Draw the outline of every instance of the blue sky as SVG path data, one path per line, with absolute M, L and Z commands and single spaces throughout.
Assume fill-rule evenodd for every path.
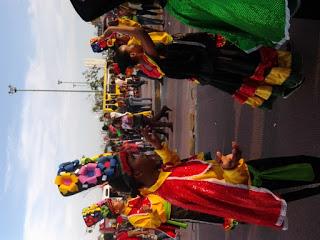
M 59 163 L 72 160 L 81 156 L 95 154 L 101 151 L 101 138 L 99 129 L 98 118 L 91 111 L 90 107 L 91 103 L 86 94 L 20 93 L 10 97 L 7 93 L 9 84 L 13 84 L 19 88 L 50 89 L 61 87 L 56 84 L 58 79 L 64 81 L 82 81 L 83 62 L 84 58 L 93 57 L 89 47 L 88 40 L 94 32 L 92 25 L 84 22 L 76 15 L 69 2 L 64 0 L 0 0 L 1 54 L 1 86 L 0 99 L 2 112 L 0 121 L 1 137 L 0 200 L 2 215 L 0 222 L 1 230 L 1 239 L 13 240 L 31 240 L 43 239 L 45 234 L 47 239 L 92 239 L 93 236 L 86 235 L 84 225 L 81 218 L 81 209 L 98 199 L 100 193 L 98 190 L 65 199 L 60 196 L 56 187 L 53 183 L 57 167 Z

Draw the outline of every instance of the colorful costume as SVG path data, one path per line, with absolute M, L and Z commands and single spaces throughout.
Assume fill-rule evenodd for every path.
M 273 46 L 282 43 L 289 38 L 288 28 L 289 29 L 290 12 L 294 12 L 297 6 L 297 0 L 273 0 L 265 1 L 243 0 L 228 0 L 224 1 L 214 0 L 167 0 L 166 10 L 184 24 L 215 34 L 220 34 L 243 50 L 248 51 L 253 50 L 261 45 L 268 46 Z M 71 1 L 75 9 L 82 18 L 86 21 L 90 21 L 98 17 L 112 8 L 121 4 L 125 0 L 92 0 L 88 1 L 72 0 Z
M 165 45 L 158 45 L 157 48 L 160 57 L 156 59 L 147 58 L 146 65 L 151 66 L 154 72 L 156 68 L 161 73 L 157 78 L 164 75 L 170 78 L 179 79 L 196 79 L 201 85 L 210 85 L 231 95 L 241 103 L 245 103 L 254 107 L 271 108 L 273 102 L 277 96 L 283 96 L 286 89 L 294 88 L 299 82 L 300 64 L 295 57 L 293 60 L 291 53 L 287 51 L 281 51 L 270 48 L 262 48 L 249 54 L 245 53 L 238 48 L 228 42 L 221 47 L 217 47 L 216 39 L 207 33 L 194 33 L 188 34 L 171 44 Z M 149 77 L 154 78 L 155 74 L 150 74 L 142 68 L 143 64 L 139 64 L 140 70 Z M 125 68 L 124 64 L 120 62 L 119 65 L 121 69 Z
M 126 43 L 124 42 L 119 43 L 118 39 L 118 33 L 114 32 L 107 37 L 106 38 L 100 37 L 95 37 L 91 38 L 90 43 L 91 47 L 94 52 L 101 52 L 116 45 L 118 46 L 124 44 L 130 45 L 134 44 L 137 45 L 141 45 L 140 41 L 134 37 L 130 37 Z M 165 32 L 150 32 L 148 34 L 152 40 L 155 44 L 168 44 L 172 43 L 173 39 L 173 38 L 169 33 Z M 141 27 L 142 26 L 138 23 L 132 20 L 125 18 L 119 18 L 118 21 L 118 26 L 120 26 Z
M 129 176 L 122 172 L 121 166 L 116 155 L 111 155 L 111 153 L 104 153 L 96 156 L 92 158 L 83 158 L 81 162 L 78 160 L 71 162 L 67 162 L 60 164 L 55 180 L 55 184 L 57 185 L 60 192 L 63 196 L 68 196 L 73 195 L 88 189 L 102 184 L 107 182 L 115 188 L 118 184 L 122 187 L 122 191 L 127 192 L 134 191 L 132 190 L 137 188 L 131 184 L 133 184 L 133 182 Z
M 184 24 L 201 29 L 201 30 L 215 34 L 220 34 L 243 50 L 248 51 L 254 50 L 261 45 L 266 46 L 273 46 L 277 44 L 282 44 L 284 41 L 289 39 L 289 35 L 288 31 L 289 27 L 290 11 L 286 0 L 259 1 L 249 0 L 244 1 L 234 0 L 221 1 L 217 0 L 167 0 L 166 10 Z
M 106 218 L 116 219 L 117 223 L 116 239 L 128 239 L 128 232 L 137 228 L 156 229 L 159 231 L 164 232 L 172 237 L 175 237 L 175 230 L 178 226 L 168 225 L 164 223 L 175 223 L 179 226 L 184 226 L 187 224 L 169 221 L 171 208 L 171 205 L 159 196 L 150 194 L 148 197 L 137 197 L 128 200 L 122 215 L 115 214 L 111 199 L 106 199 L 92 205 L 82 210 L 83 219 L 87 227 L 91 227 Z M 134 237 L 131 239 L 142 239 L 138 237 Z
M 170 217 L 171 205 L 166 201 L 157 195 L 151 194 L 146 197 L 138 197 L 128 200 L 125 208 L 124 213 L 127 217 L 129 221 L 134 227 L 143 228 L 158 228 L 162 223 L 166 223 Z
M 284 221 L 286 213 L 286 202 L 276 196 L 266 189 L 250 187 L 244 184 L 248 183 L 249 177 L 246 165 L 242 159 L 236 168 L 231 170 L 224 170 L 217 165 L 215 166 L 199 160 L 191 160 L 185 163 L 181 163 L 177 155 L 169 150 L 165 146 L 160 150 L 156 150 L 162 159 L 166 167 L 162 170 L 156 183 L 152 186 L 148 188 L 144 188 L 140 190 L 141 194 L 145 196 L 149 194 L 157 194 L 172 204 L 182 208 L 217 216 L 260 225 L 278 227 L 284 227 Z
M 111 200 L 108 199 L 106 199 L 98 203 L 90 205 L 89 207 L 83 209 L 82 212 L 83 218 L 85 223 L 87 227 L 90 227 L 101 221 L 106 218 L 115 218 L 116 216 L 112 214 L 107 205 L 107 202 Z
M 198 160 L 201 156 L 194 157 L 184 160 L 180 160 L 176 153 L 172 152 L 164 145 L 162 149 L 156 151 L 163 160 L 164 166 L 156 183 L 152 187 L 140 189 L 141 193 L 147 198 L 155 196 L 155 199 L 143 199 L 142 203 L 152 204 L 156 207 L 152 212 L 156 215 L 144 215 L 139 213 L 139 207 L 134 209 L 133 205 L 129 212 L 133 214 L 131 219 L 133 223 L 148 225 L 152 219 L 154 225 L 161 224 L 165 219 L 169 220 L 167 208 L 171 205 L 170 219 L 187 219 L 222 223 L 221 219 L 234 219 L 245 222 L 268 226 L 283 226 L 283 219 L 285 215 L 286 203 L 265 189 L 249 187 L 250 181 L 249 173 L 255 186 L 265 186 L 280 194 L 288 201 L 305 198 L 320 193 L 320 159 L 316 157 L 302 156 L 283 157 L 270 159 L 251 160 L 247 166 L 242 159 L 236 168 L 231 170 L 224 170 L 212 159 L 210 163 Z M 126 161 L 126 152 L 120 152 L 120 162 L 118 156 L 109 156 L 98 155 L 91 158 L 83 158 L 81 165 L 78 160 L 61 164 L 55 181 L 62 195 L 67 196 L 74 194 L 106 182 L 116 189 L 125 192 L 133 192 L 136 188 L 135 183 L 131 176 L 130 167 Z M 87 224 L 92 224 L 110 213 L 99 204 L 87 210 L 83 216 L 88 217 Z M 207 219 L 202 213 L 210 214 Z M 132 147 L 124 151 L 131 151 Z M 136 147 L 134 152 L 140 151 Z M 140 216 L 143 220 L 136 218 Z M 218 215 L 220 218 L 213 218 Z

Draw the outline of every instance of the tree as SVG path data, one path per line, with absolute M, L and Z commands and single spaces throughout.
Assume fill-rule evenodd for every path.
M 103 88 L 103 81 L 104 77 L 102 71 L 101 73 L 101 68 L 96 65 L 92 65 L 94 66 L 90 67 L 82 73 L 85 78 L 85 79 L 89 84 L 90 88 L 93 90 L 102 90 Z

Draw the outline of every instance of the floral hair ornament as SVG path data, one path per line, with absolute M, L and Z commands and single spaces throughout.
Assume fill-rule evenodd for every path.
M 71 162 L 66 162 L 59 165 L 58 174 L 61 172 L 73 172 L 78 168 L 79 164 L 79 160 L 75 160 Z
M 97 155 L 90 158 L 94 160 L 96 156 L 100 156 L 96 159 L 96 163 L 79 164 L 79 165 L 74 171 L 69 173 L 61 172 L 58 176 L 56 180 L 56 184 L 58 185 L 60 193 L 64 196 L 70 196 L 105 183 L 108 183 L 110 186 L 118 191 L 129 193 L 132 195 L 136 195 L 138 191 L 134 179 L 129 175 L 131 171 L 127 161 L 123 161 L 122 165 L 119 159 L 119 155 L 111 155 L 107 153 L 101 155 Z M 62 178 L 65 174 L 68 178 L 63 184 Z M 70 178 L 72 180 L 67 180 Z
M 58 187 L 61 194 L 65 196 L 69 194 L 75 193 L 78 192 L 79 189 L 77 184 L 78 182 L 78 178 L 74 173 L 64 172 L 60 172 L 58 176 L 56 176 L 55 181 L 55 183 Z
M 93 204 L 88 207 L 83 209 L 82 211 L 82 215 L 85 223 L 87 227 L 91 227 L 105 218 L 116 218 L 118 214 L 115 214 L 115 211 L 112 202 L 113 201 L 109 198 L 101 201 L 97 203 Z
M 104 37 L 95 37 L 91 38 L 90 43 L 91 47 L 93 51 L 94 52 L 99 53 L 107 49 L 108 48 L 114 47 L 115 43 L 117 39 L 116 36 L 117 36 L 115 32 L 114 32 L 109 35 L 110 36 Z
M 112 156 L 108 153 L 103 154 L 89 158 L 96 161 L 87 163 L 85 161 L 79 165 L 79 161 L 69 162 L 60 164 L 59 168 L 58 173 L 55 179 L 55 183 L 58 187 L 60 192 L 63 196 L 68 196 L 73 195 L 88 189 L 102 184 L 108 182 L 112 180 L 116 177 L 115 174 L 121 170 L 117 171 L 119 167 L 119 163 L 116 156 Z
M 102 174 L 100 168 L 98 168 L 96 163 L 89 163 L 87 164 L 82 166 L 79 171 L 79 181 L 83 184 L 87 183 L 88 184 L 97 184 L 99 176 L 100 178 Z
M 88 207 L 89 208 L 84 208 L 82 211 L 82 215 L 85 223 L 87 227 L 90 227 L 94 225 L 103 219 L 103 217 L 101 213 L 101 209 L 99 205 L 97 204 L 93 204 Z
M 103 174 L 105 174 L 107 179 L 109 179 L 113 177 L 116 173 L 116 169 L 118 164 L 118 160 L 116 156 L 107 156 L 99 158 L 98 165 L 97 165 L 99 169 L 100 169 Z

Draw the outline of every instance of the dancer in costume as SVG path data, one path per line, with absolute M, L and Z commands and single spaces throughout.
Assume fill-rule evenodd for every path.
M 303 78 L 301 74 L 301 64 L 298 57 L 293 57 L 289 51 L 280 51 L 270 48 L 262 48 L 249 54 L 245 53 L 241 50 L 228 42 L 221 47 L 216 47 L 217 43 L 214 37 L 206 33 L 199 33 L 187 34 L 171 44 L 165 45 L 155 45 L 147 34 L 141 28 L 131 27 L 109 27 L 105 32 L 110 33 L 116 31 L 131 35 L 140 40 L 141 45 L 124 45 L 118 48 L 114 60 L 119 66 L 121 73 L 128 72 L 128 69 L 135 68 L 140 72 L 149 77 L 159 79 L 165 76 L 177 79 L 196 79 L 201 85 L 211 85 L 231 95 L 241 103 L 249 104 L 253 107 L 267 108 L 271 108 L 274 101 L 278 96 L 287 97 L 301 86 Z
M 153 165 L 151 158 L 142 154 L 141 155 L 127 151 L 122 160 L 127 161 L 133 172 L 134 179 L 147 188 L 140 189 L 141 193 L 145 195 L 152 194 L 158 194 L 174 205 L 181 204 L 180 206 L 191 209 L 197 204 L 197 211 L 201 211 L 200 202 L 205 201 L 207 195 L 210 191 L 205 193 L 200 190 L 203 184 L 210 189 L 208 181 L 213 183 L 215 178 L 220 179 L 224 179 L 225 182 L 246 184 L 250 182 L 246 175 L 246 167 L 244 163 L 236 165 L 236 161 L 230 161 L 231 156 L 225 157 L 218 153 L 216 161 L 212 162 L 210 167 L 205 168 L 201 171 L 196 172 L 199 165 L 195 164 L 198 160 L 193 159 L 182 164 L 176 154 L 168 150 L 166 146 L 162 146 L 159 141 L 155 141 L 151 140 L 154 144 L 156 151 L 162 158 L 164 162 L 164 167 L 160 173 L 156 170 L 153 173 L 151 169 L 156 169 L 156 165 Z M 297 157 L 276 158 L 270 163 L 267 163 L 268 159 L 262 160 L 263 164 L 259 167 L 259 161 L 253 161 L 257 163 L 248 166 L 251 172 L 248 172 L 253 175 L 255 184 L 270 186 L 273 190 L 283 194 L 288 200 L 295 200 L 319 193 L 319 164 L 320 166 L 319 158 L 304 156 L 295 156 Z M 294 189 L 295 191 L 288 193 L 281 191 L 285 186 L 297 187 L 299 183 L 299 187 Z M 240 199 L 237 200 L 250 208 L 250 199 Z M 223 202 L 230 204 L 232 197 L 232 191 L 228 191 L 229 197 L 227 200 L 219 199 Z M 236 159 L 240 156 L 237 148 L 234 147 L 234 155 Z M 269 182 L 269 184 L 258 184 L 258 179 Z M 210 207 L 206 207 L 203 212 L 211 213 Z M 208 205 L 216 203 L 211 198 L 211 201 L 206 202 Z M 273 183 L 279 182 L 280 186 L 277 188 Z M 238 169 L 235 171 L 225 170 L 225 169 Z M 260 170 L 253 170 L 254 165 Z M 224 192 L 224 190 L 219 189 L 219 192 Z M 195 185 L 187 185 L 192 182 Z M 233 217 L 234 219 L 239 220 L 239 218 Z M 167 180 L 171 184 L 166 184 Z M 211 168 L 212 172 L 207 170 Z M 248 203 L 242 202 L 248 200 Z M 217 174 L 214 176 L 209 174 Z M 155 176 L 158 176 L 157 181 Z M 148 136 L 145 137 L 150 140 Z M 272 163 L 275 163 L 273 167 Z
M 91 220 L 95 213 L 88 214 L 88 209 L 92 209 L 96 206 L 100 206 L 101 212 L 107 217 L 125 216 L 131 225 L 136 228 L 164 230 L 173 230 L 180 227 L 184 228 L 188 227 L 185 221 L 192 220 L 192 221 L 199 220 L 203 222 L 222 223 L 223 219 L 203 213 L 195 212 L 177 207 L 164 200 L 164 199 L 157 195 L 151 194 L 147 196 L 140 196 L 126 200 L 112 199 L 104 200 L 102 207 L 101 202 L 94 204 L 87 208 L 83 209 L 84 221 L 88 227 L 88 223 L 92 224 L 94 222 L 87 220 Z M 100 221 L 97 217 L 95 220 Z
M 120 153 L 121 160 L 116 156 L 105 158 L 99 158 L 95 161 L 99 164 L 92 167 L 87 167 L 86 171 L 78 171 L 83 167 L 90 164 L 80 165 L 72 163 L 61 164 L 56 181 L 60 191 L 64 196 L 68 196 L 105 182 L 109 182 L 114 188 L 124 192 L 136 192 L 137 187 L 146 196 L 150 194 L 156 194 L 175 206 L 197 212 L 207 213 L 224 218 L 270 226 L 280 225 L 283 214 L 280 206 L 285 206 L 283 201 L 279 199 L 266 190 L 246 187 L 249 182 L 249 174 L 253 175 L 253 181 L 265 185 L 265 179 L 274 191 L 280 190 L 270 184 L 279 182 L 281 190 L 287 184 L 294 186 L 300 183 L 300 188 L 295 188 L 293 194 L 283 194 L 290 200 L 301 199 L 305 197 L 319 193 L 319 158 L 304 156 L 277 158 L 270 163 L 266 163 L 267 159 L 262 161 L 263 165 L 259 166 L 259 160 L 253 161 L 255 169 L 248 172 L 246 164 L 240 158 L 239 149 L 234 145 L 233 155 L 223 156 L 218 153 L 216 161 L 208 163 L 193 158 L 186 161 L 180 161 L 179 157 L 158 140 L 154 140 L 145 134 L 146 138 L 157 148 L 156 152 L 162 157 L 164 164 L 161 170 L 155 156 L 142 154 L 137 148 L 131 149 L 131 147 Z M 318 187 L 311 186 L 311 183 L 318 183 Z M 102 173 L 94 175 L 90 173 L 98 171 Z M 260 214 L 251 216 L 256 210 Z M 275 218 L 279 218 L 280 220 L 275 223 Z M 228 209 L 224 209 L 226 204 L 228 205 Z M 217 191 L 209 191 L 217 188 Z M 280 172 L 283 176 L 279 177 Z M 260 197 L 264 199 L 259 201 Z M 228 194 L 224 194 L 227 190 Z
M 130 44 L 128 45 L 135 44 L 139 45 L 141 44 L 139 40 L 131 36 L 122 34 L 123 35 L 117 34 L 119 33 L 114 32 L 110 34 L 108 32 L 104 32 L 101 36 L 91 38 L 90 43 L 93 52 L 101 52 L 109 48 L 116 48 L 124 44 Z M 158 32 L 149 32 L 148 34 L 152 40 L 156 44 L 170 44 L 173 40 L 172 36 L 166 32 L 156 31 Z M 140 24 L 132 20 L 125 18 L 117 18 L 112 24 L 113 26 L 117 26 L 121 27 L 125 26 L 132 27 L 142 27 Z
M 247 168 L 242 159 L 237 163 L 240 157 L 239 149 L 234 145 L 233 155 L 224 156 L 218 154 L 216 162 L 209 163 L 194 159 L 189 160 L 185 163 L 179 159 L 177 155 L 169 150 L 165 145 L 158 144 L 158 149 L 156 152 L 163 158 L 165 165 L 160 171 L 158 163 L 152 155 L 148 155 L 141 154 L 135 149 L 129 149 L 125 152 L 120 153 L 121 161 L 115 156 L 108 158 L 109 162 L 99 158 L 95 161 L 98 163 L 93 169 L 87 171 L 87 174 L 77 170 L 72 163 L 61 164 L 56 181 L 62 194 L 65 196 L 71 195 L 101 183 L 107 181 L 115 188 L 123 192 L 133 191 L 139 187 L 142 194 L 149 197 L 149 194 L 156 194 L 172 204 L 173 205 L 182 209 L 182 213 L 177 212 L 176 218 L 193 219 L 208 221 L 201 213 L 207 213 L 214 215 L 220 216 L 216 222 L 224 221 L 220 218 L 234 219 L 246 222 L 270 226 L 270 221 L 274 227 L 275 212 L 282 213 L 278 206 L 285 203 L 266 190 L 260 189 L 256 193 L 254 189 L 245 187 L 249 180 Z M 294 179 L 298 181 L 310 181 L 315 180 L 305 175 L 306 176 L 295 176 Z M 289 173 L 290 169 L 282 169 L 277 165 L 274 169 L 274 173 L 279 172 Z M 84 175 L 91 178 L 90 182 L 89 186 L 84 187 L 85 181 Z M 185 215 L 186 209 L 196 212 L 200 212 L 194 215 Z M 98 168 L 103 174 L 92 176 L 91 172 L 95 172 Z M 290 181 L 288 174 L 286 178 L 275 178 L 276 182 L 283 180 Z M 228 208 L 225 212 L 223 201 L 228 202 Z M 301 166 L 295 166 L 302 171 L 307 172 L 306 167 L 300 168 Z M 265 176 L 269 175 L 268 180 L 272 179 L 272 174 L 265 172 Z M 319 172 L 315 175 L 319 182 Z M 213 188 L 218 188 L 217 192 L 212 192 Z M 297 157 L 294 162 L 301 163 Z M 97 182 L 93 183 L 92 178 L 96 178 Z M 67 174 L 73 175 L 73 178 L 67 177 Z M 254 213 L 251 217 L 246 215 L 250 213 Z M 300 199 L 306 196 L 299 194 Z M 260 201 L 258 198 L 261 193 L 262 195 Z M 233 185 L 236 183 L 242 183 L 239 185 Z M 259 211 L 265 211 L 266 215 Z M 254 212 L 260 212 L 257 216 Z M 200 214 L 201 218 L 195 218 Z M 260 214 L 264 215 L 260 220 Z M 224 194 L 226 190 L 229 194 Z M 239 201 L 244 203 L 239 205 Z M 215 219 L 212 215 L 210 219 Z M 311 159 L 314 161 L 319 159 Z
M 140 193 L 145 196 L 152 194 L 158 195 L 170 203 L 178 207 L 192 211 L 198 212 L 229 219 L 235 219 L 239 221 L 255 224 L 283 228 L 284 226 L 284 220 L 286 213 L 286 202 L 276 196 L 266 189 L 248 187 L 249 175 L 246 165 L 241 157 L 238 148 L 235 144 L 233 147 L 233 154 L 226 156 L 219 156 L 221 163 L 214 165 L 197 160 L 181 163 L 178 157 L 162 158 L 171 161 L 165 162 L 162 170 L 159 170 L 158 165 L 147 156 L 134 151 L 128 150 L 120 152 L 120 160 L 124 170 L 128 175 L 133 177 L 136 185 L 140 187 Z M 155 146 L 157 152 L 160 156 L 165 152 L 162 145 Z
M 230 0 L 226 1 L 218 0 L 167 0 L 165 9 L 181 22 L 185 24 L 213 34 L 220 34 L 241 49 L 248 52 L 255 50 L 258 46 L 271 46 L 280 45 L 289 39 L 290 18 L 298 10 L 300 1 L 296 0 L 271 0 L 267 1 L 241 0 Z M 87 21 L 93 20 L 108 11 L 124 2 L 124 0 L 102 0 L 98 3 L 95 3 L 100 0 L 89 1 L 71 0 L 76 10 L 83 19 Z M 302 14 L 298 12 L 303 18 L 319 19 L 318 15 L 316 11 L 311 12 L 314 16 L 307 16 L 303 13 L 310 13 L 308 4 Z
M 166 213 L 158 211 L 169 211 L 160 204 L 165 201 L 157 196 L 151 196 L 148 198 L 138 197 L 127 201 L 109 198 L 94 204 L 82 210 L 83 219 L 87 227 L 91 227 L 103 220 L 107 218 L 110 219 L 116 219 L 117 224 L 116 229 L 116 239 L 120 240 L 129 239 L 143 239 L 157 235 L 161 232 L 166 236 L 174 238 L 176 235 L 175 230 L 181 226 L 186 226 L 186 224 L 173 221 L 168 221 L 177 224 L 175 225 L 162 224 L 159 218 L 164 218 Z M 155 208 L 153 214 L 151 208 Z M 151 229 L 155 229 L 158 231 L 151 231 Z M 154 205 L 158 203 L 158 207 Z M 162 216 L 157 215 L 158 213 Z
M 150 188 L 148 193 L 146 189 L 141 190 L 146 196 L 128 200 L 127 204 L 120 200 L 112 201 L 110 198 L 106 203 L 108 207 L 108 212 L 115 214 L 125 214 L 132 225 L 136 227 L 153 228 L 158 228 L 164 223 L 170 223 L 171 218 L 178 219 L 189 219 L 210 222 L 218 222 L 223 220 L 214 216 L 212 211 L 219 211 L 224 212 L 229 210 L 222 206 L 228 202 L 228 208 L 235 210 L 232 203 L 235 200 L 233 194 L 241 195 L 242 190 L 234 185 L 235 190 L 222 188 L 227 187 L 224 181 L 215 186 L 213 179 L 223 178 L 227 181 L 248 184 L 248 174 L 243 162 L 235 169 L 234 165 L 238 165 L 237 161 L 240 157 L 236 146 L 234 146 L 234 156 L 230 157 L 221 157 L 222 167 L 219 171 L 219 166 L 215 166 L 216 169 L 207 164 L 202 165 L 196 161 L 189 161 L 188 164 L 180 164 L 166 168 L 170 171 L 160 172 L 154 172 L 153 169 L 151 160 L 141 162 L 140 157 L 134 161 L 131 157 L 138 153 L 135 149 L 130 149 L 132 156 L 123 156 L 124 152 L 120 153 L 122 167 L 127 171 L 133 171 L 128 175 L 133 175 L 135 180 L 139 179 L 139 183 L 156 180 L 157 183 Z M 286 204 L 271 194 L 266 192 L 262 195 L 265 195 L 264 203 L 256 204 L 250 208 L 248 205 L 253 195 L 257 196 L 253 190 L 249 195 L 247 188 L 245 203 L 241 204 L 247 207 L 238 206 L 238 213 L 243 216 L 253 214 L 253 219 L 259 216 L 260 211 L 265 213 L 269 212 L 268 216 L 264 218 L 267 221 L 273 222 L 276 212 L 281 213 L 281 203 Z M 175 193 L 171 193 L 170 201 L 164 200 L 169 196 L 162 196 L 160 188 L 168 188 L 167 191 L 172 191 L 172 185 L 168 184 L 171 180 L 180 190 Z M 227 196 L 217 199 L 214 195 L 219 193 Z M 201 188 L 205 188 L 206 195 L 201 194 Z M 262 219 L 258 219 L 260 224 L 267 224 Z M 204 206 L 205 201 L 210 202 L 210 206 Z M 191 204 L 187 207 L 181 206 L 185 204 Z M 188 184 L 188 182 L 193 183 L 194 187 Z M 166 163 L 168 166 L 176 163 Z M 218 193 L 211 192 L 215 189 Z M 276 226 L 276 221 L 271 225 Z M 183 201 L 178 195 L 182 195 Z M 277 222 L 281 226 L 283 222 Z M 237 200 L 240 201 L 244 195 Z M 239 202 L 233 203 L 237 206 Z M 229 194 L 224 194 L 227 190 Z M 265 207 L 267 211 L 262 211 Z M 276 216 L 277 221 L 280 216 Z M 260 190 L 258 194 L 261 194 L 261 188 Z M 273 203 L 273 197 L 276 202 Z M 247 214 L 243 212 L 248 210 Z M 154 193 L 149 192 L 154 190 Z M 264 205 L 266 201 L 268 204 Z M 260 208 L 263 204 L 264 207 Z M 227 200 L 223 198 L 227 197 Z M 182 186 L 189 185 L 186 187 Z M 205 214 L 206 212 L 210 215 Z

